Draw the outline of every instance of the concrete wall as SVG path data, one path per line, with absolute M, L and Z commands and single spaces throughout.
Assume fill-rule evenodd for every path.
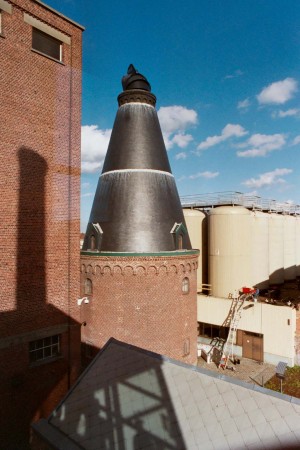
M 296 310 L 286 306 L 276 306 L 263 303 L 255 303 L 246 301 L 243 306 L 248 309 L 243 309 L 241 319 L 238 325 L 238 329 L 263 334 L 264 356 L 264 361 L 276 364 L 279 361 L 286 361 L 292 367 L 295 362 L 295 344 L 296 322 Z M 230 310 L 231 300 L 213 297 L 209 297 L 198 295 L 197 300 L 197 319 L 199 322 L 210 323 L 216 325 L 222 325 Z

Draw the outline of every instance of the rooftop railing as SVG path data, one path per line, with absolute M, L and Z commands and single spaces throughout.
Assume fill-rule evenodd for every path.
M 220 206 L 242 206 L 249 209 L 285 214 L 300 215 L 300 205 L 287 202 L 279 202 L 273 199 L 266 199 L 259 196 L 248 194 L 244 194 L 240 192 L 228 191 L 220 192 L 203 194 L 180 196 L 182 207 L 200 209 L 208 209 Z

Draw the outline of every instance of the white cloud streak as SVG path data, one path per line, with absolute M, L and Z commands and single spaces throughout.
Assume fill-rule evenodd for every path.
M 246 150 L 237 152 L 237 157 L 261 157 L 265 156 L 272 151 L 281 149 L 286 143 L 285 136 L 282 134 L 267 135 L 261 134 L 253 134 L 243 146 L 244 147 L 249 146 L 250 148 Z
M 299 135 L 295 137 L 293 141 L 292 145 L 298 145 L 300 142 L 300 135 Z
M 221 135 L 210 136 L 206 138 L 206 140 L 200 143 L 197 148 L 200 150 L 206 149 L 219 144 L 220 143 L 232 137 L 241 137 L 248 133 L 243 127 L 238 124 L 227 124 L 223 129 L 221 133 Z
M 284 80 L 272 83 L 266 87 L 257 95 L 257 99 L 260 104 L 284 104 L 294 96 L 298 89 L 298 84 L 296 80 L 292 78 L 286 78 Z
M 229 79 L 235 78 L 243 75 L 245 73 L 243 72 L 239 69 L 237 70 L 232 74 L 226 75 L 224 78 L 224 80 Z
M 185 152 L 181 152 L 177 154 L 176 153 L 175 158 L 176 160 L 185 159 L 187 158 L 187 154 Z
M 165 143 L 167 149 L 171 149 L 175 145 L 181 148 L 187 147 L 189 143 L 193 140 L 193 136 L 190 134 L 186 134 L 186 130 L 190 127 L 197 124 L 198 120 L 197 112 L 194 110 L 186 108 L 182 106 L 176 105 L 172 105 L 174 106 L 162 107 L 158 110 L 158 115 L 164 139 Z
M 86 125 L 81 127 L 81 169 L 83 173 L 92 173 L 98 171 L 102 167 L 107 150 L 112 129 L 100 130 L 97 125 Z
M 278 117 L 283 118 L 285 117 L 298 116 L 300 115 L 300 109 L 295 108 L 293 109 L 289 109 L 285 111 L 279 110 L 278 113 Z
M 257 189 L 265 187 L 269 187 L 273 185 L 286 183 L 286 180 L 282 178 L 282 176 L 287 175 L 293 172 L 292 169 L 283 168 L 279 169 L 279 168 L 273 171 L 260 174 L 258 178 L 251 178 L 247 180 L 245 180 L 242 184 L 248 187 L 248 188 L 252 188 Z
M 247 110 L 251 104 L 250 100 L 249 99 L 249 98 L 244 99 L 246 100 L 240 101 L 238 103 L 237 108 L 243 110 Z
M 207 171 L 203 172 L 200 172 L 189 176 L 189 179 L 196 179 L 202 177 L 202 178 L 211 179 L 217 177 L 219 174 L 219 172 L 214 172 Z

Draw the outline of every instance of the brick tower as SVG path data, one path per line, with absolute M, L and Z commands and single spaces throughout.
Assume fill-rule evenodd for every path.
M 171 171 L 155 107 L 156 99 L 147 80 L 130 65 L 126 76 L 122 78 L 123 91 L 118 98 L 119 105 L 102 173 L 100 177 L 93 204 L 81 255 L 81 294 L 89 299 L 81 305 L 81 317 L 86 325 L 83 329 L 83 340 L 88 351 L 91 347 L 101 348 L 110 337 L 114 338 L 193 364 L 196 360 L 196 271 L 199 251 L 192 250 L 186 227 L 174 178 Z

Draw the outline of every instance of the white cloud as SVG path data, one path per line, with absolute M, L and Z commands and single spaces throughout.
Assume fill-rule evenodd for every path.
M 248 133 L 243 127 L 238 124 L 227 124 L 223 129 L 221 133 L 221 135 L 209 136 L 211 137 L 206 138 L 206 140 L 200 143 L 197 148 L 201 150 L 202 149 L 206 149 L 210 147 L 214 146 L 232 137 L 241 137 Z
M 266 87 L 257 95 L 257 99 L 260 104 L 283 104 L 292 98 L 295 93 L 297 92 L 298 88 L 297 81 L 292 78 L 287 78 L 281 81 L 275 82 Z
M 300 135 L 299 135 L 295 137 L 293 141 L 292 145 L 296 145 L 300 143 Z
M 168 133 L 173 133 L 179 130 L 183 131 L 189 126 L 193 125 L 197 123 L 197 112 L 193 110 L 186 108 L 182 106 L 173 105 L 175 106 L 161 107 L 158 111 L 158 115 L 161 127 L 163 132 Z
M 279 110 L 278 113 L 278 117 L 282 118 L 286 117 L 295 116 L 299 115 L 300 111 L 300 109 L 295 108 L 293 109 L 289 109 L 285 111 Z
M 186 108 L 182 106 L 174 105 L 175 106 L 161 107 L 158 111 L 158 115 L 164 139 L 167 150 L 176 145 L 181 148 L 185 148 L 193 139 L 192 135 L 185 133 L 186 129 L 196 124 L 198 120 L 197 112 L 194 110 Z
M 238 77 L 243 75 L 245 73 L 243 72 L 242 71 L 238 69 L 239 70 L 234 71 L 234 73 L 232 74 L 227 75 L 223 78 L 226 80 L 226 79 L 230 79 Z
M 258 178 L 251 178 L 241 183 L 250 188 L 258 189 L 264 187 L 268 187 L 275 184 L 283 184 L 287 182 L 282 178 L 281 177 L 285 175 L 287 175 L 293 172 L 291 169 L 283 168 L 279 169 L 276 169 L 273 171 L 260 174 Z
M 182 159 L 186 159 L 187 158 L 187 154 L 185 152 L 181 152 L 175 155 L 175 157 L 176 160 Z
M 81 168 L 83 173 L 90 173 L 98 171 L 102 167 L 107 150 L 112 129 L 100 130 L 97 125 L 87 125 L 81 127 Z
M 90 183 L 88 182 L 83 182 L 81 185 L 82 188 L 88 188 L 90 185 Z
M 272 151 L 277 150 L 283 147 L 286 143 L 284 135 L 282 134 L 267 135 L 261 134 L 253 134 L 248 140 L 245 144 L 243 144 L 244 147 L 249 146 L 250 148 L 244 151 L 238 151 L 236 156 L 243 157 L 258 157 L 265 156 Z
M 81 198 L 90 197 L 94 195 L 94 193 L 90 192 L 84 194 L 83 195 L 82 193 Z
M 244 99 L 246 100 L 240 101 L 238 103 L 237 108 L 240 109 L 244 109 L 244 110 L 248 109 L 251 104 L 249 98 Z
M 214 178 L 218 176 L 219 174 L 219 172 L 214 172 L 207 171 L 203 172 L 200 172 L 196 174 L 190 175 L 189 178 L 192 179 L 196 179 L 202 177 L 208 179 Z
M 172 139 L 172 143 L 176 144 L 177 146 L 181 148 L 185 148 L 193 139 L 192 135 L 188 134 L 185 134 L 179 133 L 175 135 L 174 136 Z

